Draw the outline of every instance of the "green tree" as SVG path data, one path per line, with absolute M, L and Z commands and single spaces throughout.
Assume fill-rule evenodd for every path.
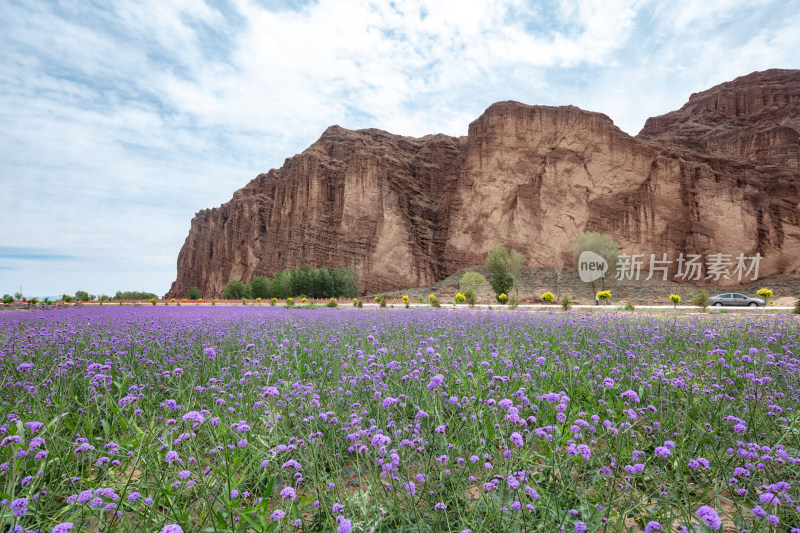
M 116 300 L 149 300 L 152 298 L 159 299 L 157 295 L 154 293 L 143 291 L 117 291 L 113 299 Z
M 225 299 L 236 299 L 247 298 L 249 295 L 249 287 L 240 280 L 230 280 L 223 291 L 222 296 Z
M 272 297 L 272 283 L 268 277 L 264 276 L 256 276 L 251 283 L 251 290 L 253 298 L 258 298 L 267 299 Z
M 507 294 L 514 284 L 514 276 L 509 272 L 511 261 L 510 253 L 501 245 L 497 245 L 488 253 L 486 265 L 492 276 L 489 282 L 495 292 L 496 295 Z
M 472 308 L 475 306 L 477 300 L 474 288 L 471 287 L 464 290 L 464 295 L 466 303 Z
M 460 288 L 465 291 L 471 289 L 473 290 L 473 292 L 478 290 L 486 285 L 486 280 L 484 276 L 477 272 L 470 271 L 465 273 L 462 277 L 459 284 Z
M 81 290 L 77 290 L 75 294 L 75 298 L 77 301 L 86 302 L 90 300 L 90 296 L 88 292 Z
M 328 298 L 336 297 L 335 290 L 335 286 L 332 274 L 326 267 L 321 267 L 323 268 L 311 270 L 311 281 L 310 296 L 317 299 Z
M 693 304 L 700 307 L 704 310 L 708 307 L 708 302 L 709 298 L 708 294 L 704 289 L 700 289 L 696 294 L 693 300 Z
M 5 304 L 9 304 L 13 302 L 14 300 L 13 296 L 8 294 L 4 294 L 2 298 L 2 303 Z
M 23 294 L 21 286 L 20 289 L 14 293 L 14 297 L 15 301 L 21 301 L 23 298 Z
M 311 273 L 309 268 L 307 265 L 303 265 L 300 269 L 291 272 L 291 295 L 295 297 L 300 296 L 308 296 L 311 292 Z
M 616 272 L 620 254 L 618 244 L 608 235 L 595 232 L 580 232 L 574 244 L 571 249 L 571 254 L 576 265 L 578 265 L 580 256 L 583 252 L 588 251 L 594 252 L 604 259 L 608 265 L 608 269 L 604 277 L 600 278 L 602 281 L 602 288 L 605 288 L 607 280 L 613 280 Z M 592 280 L 591 285 L 593 292 L 595 289 L 595 282 Z
M 272 282 L 272 296 L 279 299 L 284 299 L 292 296 L 291 289 L 291 272 L 287 269 L 278 272 L 275 275 Z
M 199 287 L 195 286 L 192 286 L 187 289 L 187 298 L 192 300 L 196 300 L 201 298 L 202 296 Z
M 510 258 L 508 272 L 514 277 L 514 284 L 513 286 L 515 290 L 517 298 L 519 293 L 519 285 L 521 278 L 522 271 L 525 261 L 525 257 L 520 253 L 515 250 L 510 252 Z
M 331 272 L 332 278 L 334 296 L 338 298 L 355 298 L 359 296 L 358 283 L 358 275 L 356 271 L 353 267 L 338 267 Z

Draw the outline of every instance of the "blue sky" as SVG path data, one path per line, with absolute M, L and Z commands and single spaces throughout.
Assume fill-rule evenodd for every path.
M 576 1 L 460 0 L 375 2 L 368 0 L 138 0 L 46 2 L 3 0 L 0 11 L 0 293 L 21 290 L 30 297 L 76 292 L 113 293 L 117 290 L 147 290 L 163 295 L 176 275 L 176 259 L 195 211 L 220 205 L 257 174 L 282 165 L 285 158 L 306 149 L 331 123 L 353 129 L 375 127 L 406 136 L 440 132 L 459 136 L 494 101 L 512 99 L 531 104 L 574 105 L 609 115 L 621 129 L 635 136 L 647 118 L 681 107 L 690 94 L 756 70 L 800 67 L 800 1 Z

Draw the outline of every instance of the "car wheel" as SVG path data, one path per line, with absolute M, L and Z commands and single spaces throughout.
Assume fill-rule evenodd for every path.
M 722 305 L 722 303 L 721 302 L 718 302 L 714 303 L 714 306 L 717 307 L 721 307 Z
M 755 302 L 751 302 L 747 305 L 750 307 L 756 307 L 759 305 Z

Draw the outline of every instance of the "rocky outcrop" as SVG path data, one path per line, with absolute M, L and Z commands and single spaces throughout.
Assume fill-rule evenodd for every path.
M 675 142 L 696 149 L 706 150 L 724 157 L 744 158 L 761 163 L 782 166 L 795 171 L 800 171 L 800 70 L 771 69 L 766 71 L 753 73 L 719 85 L 700 93 L 692 94 L 687 103 L 679 110 L 648 119 L 638 137 L 650 140 Z
M 198 285 L 206 296 L 220 293 L 229 279 L 251 280 L 255 275 L 272 275 L 282 268 L 354 266 L 360 274 L 361 291 L 367 293 L 431 284 L 463 267 L 481 263 L 496 242 L 524 253 L 530 266 L 547 266 L 559 252 L 566 258 L 579 231 L 592 230 L 611 234 L 626 252 L 676 256 L 689 253 L 762 254 L 760 275 L 800 272 L 800 178 L 790 133 L 780 137 L 781 127 L 796 132 L 798 71 L 769 71 L 744 77 L 694 96 L 682 110 L 649 120 L 638 139 L 619 130 L 607 116 L 573 107 L 531 106 L 515 102 L 496 102 L 471 124 L 466 138 L 432 135 L 421 138 L 400 137 L 375 129 L 351 131 L 333 125 L 304 152 L 286 160 L 282 167 L 256 177 L 221 207 L 198 212 L 178 258 L 178 275 L 168 296 L 181 297 L 189 286 Z M 784 80 L 768 91 L 772 75 Z M 711 108 L 733 113 L 726 121 Z M 766 103 L 758 107 L 756 93 Z

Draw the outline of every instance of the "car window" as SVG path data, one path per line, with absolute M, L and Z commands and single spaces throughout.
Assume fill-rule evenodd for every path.
M 747 299 L 747 297 L 741 294 L 735 294 L 732 296 L 736 299 Z
M 724 298 L 726 299 L 731 298 L 731 294 L 723 294 L 719 296 L 721 297 L 719 298 Z

